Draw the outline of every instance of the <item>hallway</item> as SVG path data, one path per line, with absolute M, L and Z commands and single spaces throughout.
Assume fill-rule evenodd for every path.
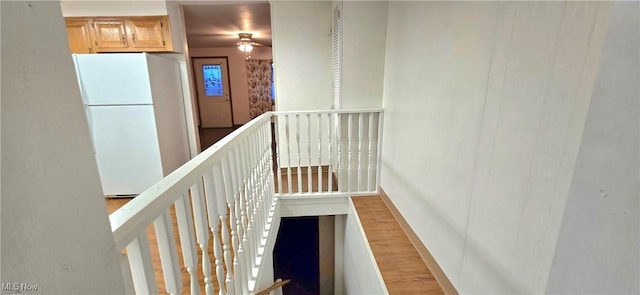
M 201 151 L 206 149 L 221 139 L 228 135 L 241 126 L 242 125 L 237 125 L 233 127 L 223 128 L 199 128 L 200 143 Z

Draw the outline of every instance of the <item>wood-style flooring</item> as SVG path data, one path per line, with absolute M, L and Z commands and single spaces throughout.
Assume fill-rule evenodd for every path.
M 380 196 L 366 196 L 364 197 L 353 197 L 352 199 L 380 271 L 390 294 L 444 294 L 442 289 L 423 261 L 415 248 L 403 231 L 398 223 L 382 200 Z

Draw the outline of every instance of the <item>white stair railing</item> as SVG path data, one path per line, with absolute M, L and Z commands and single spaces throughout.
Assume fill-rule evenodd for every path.
M 339 110 L 317 111 L 274 112 L 274 117 L 277 144 L 276 155 L 278 167 L 276 178 L 279 196 L 340 195 L 359 195 L 377 193 L 379 188 L 380 168 L 380 159 L 383 117 L 383 110 Z
M 204 294 L 213 294 L 216 284 L 220 294 L 245 294 L 254 289 L 253 284 L 260 258 L 263 253 L 264 239 L 270 227 L 269 221 L 274 211 L 275 198 L 273 185 L 270 114 L 265 114 L 240 128 L 178 169 L 110 215 L 110 220 L 116 247 L 121 250 L 126 249 L 130 273 L 125 273 L 125 277 L 132 280 L 136 294 L 151 294 L 158 293 L 152 262 L 152 254 L 160 256 L 165 291 L 170 294 L 184 294 L 180 262 L 178 258 L 177 243 L 182 251 L 182 262 L 188 273 L 190 294 L 200 294 L 200 284 L 204 285 Z M 146 230 L 153 223 L 159 253 L 151 253 Z M 173 210 L 179 234 L 179 243 L 174 236 Z M 198 263 L 202 272 L 203 282 L 197 282 Z M 213 248 L 213 265 L 209 258 L 211 241 Z M 198 259 L 198 248 L 202 258 Z
M 257 277 L 265 251 L 279 196 L 293 197 L 370 194 L 378 192 L 380 175 L 380 151 L 382 140 L 383 110 L 334 111 L 276 112 L 266 113 L 246 124 L 212 146 L 145 191 L 109 216 L 116 248 L 127 253 L 123 263 L 123 274 L 137 294 L 155 294 L 160 291 L 172 294 L 199 293 L 213 294 L 217 288 L 219 294 L 247 294 L 255 292 Z M 164 290 L 158 290 L 152 256 L 160 259 Z M 158 247 L 151 247 L 146 228 L 153 225 Z M 183 282 L 182 266 L 186 271 L 187 282 Z M 173 236 L 176 227 L 179 237 Z M 183 255 L 179 260 L 178 248 Z M 157 249 L 159 253 L 151 253 L 152 249 Z

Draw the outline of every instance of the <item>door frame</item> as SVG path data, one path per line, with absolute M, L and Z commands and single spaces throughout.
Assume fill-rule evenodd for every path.
M 228 84 L 229 84 L 228 90 L 229 94 L 229 105 L 231 117 L 231 123 L 232 127 L 235 126 L 234 120 L 233 103 L 233 96 L 231 84 L 232 82 L 230 73 L 229 60 L 228 56 L 199 56 L 195 57 L 190 57 L 190 66 L 192 70 L 192 80 L 194 87 L 195 105 L 197 113 L 198 119 L 198 128 L 202 128 L 202 119 L 200 109 L 200 99 L 198 95 L 198 86 L 197 75 L 196 71 L 199 70 L 194 65 L 196 60 L 203 59 L 224 59 L 226 63 Z

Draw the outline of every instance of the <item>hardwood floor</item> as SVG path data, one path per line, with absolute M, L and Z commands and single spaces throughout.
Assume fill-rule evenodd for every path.
M 367 196 L 365 197 L 353 197 L 352 199 L 381 273 L 390 294 L 444 294 L 442 289 L 423 261 L 420 256 L 387 207 L 379 196 Z

